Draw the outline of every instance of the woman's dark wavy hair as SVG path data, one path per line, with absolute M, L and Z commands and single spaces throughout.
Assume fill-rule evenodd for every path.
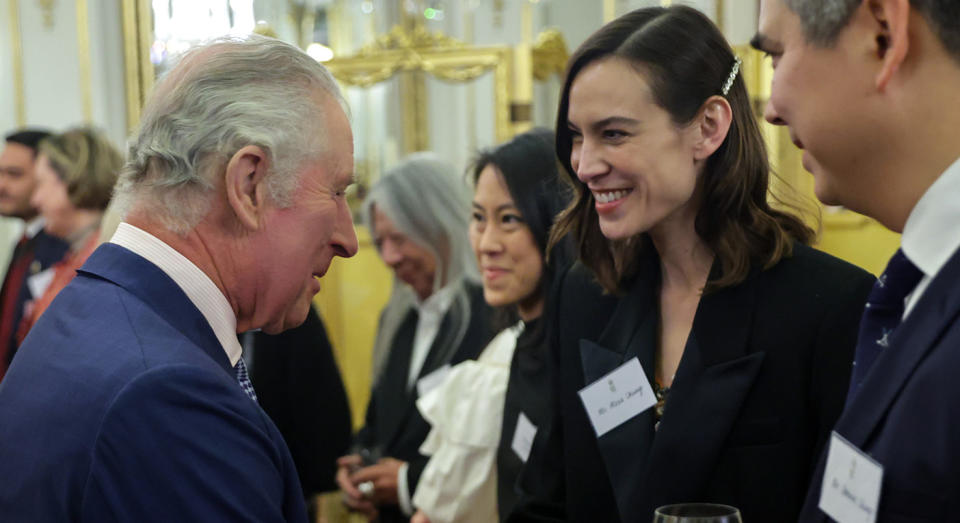
M 475 186 L 483 170 L 491 165 L 500 173 L 509 193 L 546 261 L 540 283 L 540 292 L 545 297 L 554 278 L 572 259 L 572 246 L 566 241 L 556 242 L 548 255 L 548 239 L 555 218 L 570 201 L 569 191 L 560 181 L 558 164 L 556 158 L 554 133 L 548 129 L 538 128 L 518 135 L 509 141 L 494 147 L 482 150 L 478 154 L 470 173 L 472 182 Z M 511 323 L 516 321 L 516 311 L 511 309 L 498 323 Z
M 633 11 L 609 23 L 588 38 L 570 59 L 558 111 L 556 148 L 567 182 L 573 187 L 573 200 L 558 218 L 550 239 L 572 236 L 579 259 L 594 272 L 598 280 L 608 291 L 615 292 L 634 274 L 638 253 L 646 242 L 645 235 L 622 241 L 608 241 L 601 232 L 592 194 L 578 179 L 570 163 L 571 145 L 568 117 L 570 88 L 578 73 L 589 64 L 606 58 L 618 58 L 633 64 L 648 80 L 656 103 L 670 114 L 676 125 L 688 124 L 695 118 L 708 98 L 719 94 L 737 58 L 715 25 L 699 11 L 684 5 L 665 8 L 646 8 Z M 792 242 L 810 243 L 815 232 L 794 215 L 771 208 L 767 201 L 770 170 L 765 147 L 742 76 L 738 74 L 726 97 L 732 109 L 732 120 L 726 139 L 707 161 L 699 180 L 702 198 L 695 224 L 696 232 L 713 251 L 720 263 L 720 275 L 708 281 L 706 291 L 734 285 L 744 280 L 753 266 L 770 267 L 792 252 Z

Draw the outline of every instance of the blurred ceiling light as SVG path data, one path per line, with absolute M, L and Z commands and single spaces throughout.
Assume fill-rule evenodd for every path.
M 314 42 L 316 43 L 310 43 L 306 50 L 307 54 L 319 62 L 326 62 L 330 60 L 334 57 L 334 53 L 332 49 L 322 44 Z

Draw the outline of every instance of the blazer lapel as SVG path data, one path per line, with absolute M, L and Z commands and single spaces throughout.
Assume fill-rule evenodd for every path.
M 930 283 L 913 309 L 891 338 L 889 347 L 881 353 L 839 419 L 836 428 L 850 443 L 862 448 L 875 430 L 917 367 L 934 346 L 943 334 L 956 320 L 960 312 L 960 295 L 957 291 L 956 282 L 960 280 L 960 250 L 958 250 Z
M 416 379 L 417 381 L 424 376 L 432 372 L 451 360 L 457 349 L 452 342 L 452 337 L 456 335 L 451 326 L 451 316 L 459 305 L 455 299 L 441 321 L 439 328 Z M 394 421 L 388 429 L 385 440 L 388 447 L 392 446 L 395 440 L 401 434 L 402 430 L 416 413 L 416 401 L 418 397 L 416 380 L 412 387 L 408 388 L 406 384 L 407 375 L 403 375 L 402 395 L 398 394 L 398 401 L 393 406 L 393 412 L 390 418 Z
M 648 519 L 659 504 L 695 500 L 702 492 L 711 475 L 725 441 L 739 413 L 740 408 L 758 373 L 764 357 L 764 352 L 747 353 L 757 296 L 757 273 L 739 285 L 702 296 L 687 345 L 670 392 L 663 418 L 653 440 L 649 460 L 641 475 L 640 489 L 635 494 L 632 514 L 624 520 Z
M 162 270 L 142 257 L 123 247 L 106 242 L 95 250 L 78 272 L 112 282 L 128 291 L 149 306 L 180 332 L 201 348 L 231 376 L 235 375 L 230 361 L 207 321 L 178 285 Z
M 650 263 L 640 272 L 629 293 L 619 301 L 610 320 L 596 343 L 583 339 L 579 341 L 580 356 L 584 375 L 584 386 L 589 385 L 633 358 L 638 358 L 648 381 L 653 382 L 653 363 L 658 317 L 655 300 L 659 277 L 659 267 L 655 256 L 644 257 Z M 641 490 L 641 477 L 638 473 L 645 465 L 654 433 L 653 409 L 648 409 L 598 438 L 598 445 L 618 506 L 618 510 L 624 521 L 634 521 L 631 508 Z

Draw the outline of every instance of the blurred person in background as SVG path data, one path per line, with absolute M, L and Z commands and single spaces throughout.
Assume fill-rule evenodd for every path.
M 541 319 L 550 303 L 549 292 L 553 278 L 571 258 L 565 243 L 546 256 L 547 239 L 553 220 L 566 204 L 559 182 L 553 132 L 540 129 L 521 134 L 502 145 L 481 151 L 471 171 L 475 191 L 468 234 L 481 272 L 485 301 L 496 310 L 499 326 L 505 328 L 489 344 L 475 361 L 465 361 L 452 368 L 444 383 L 418 400 L 418 408 L 433 428 L 421 449 L 431 456 L 412 499 L 418 510 L 412 521 L 420 523 L 479 522 L 496 521 L 511 511 L 517 497 L 515 486 L 538 428 L 546 425 L 550 412 L 550 387 L 546 349 L 548 325 Z
M 70 246 L 63 258 L 45 272 L 32 276 L 29 286 L 32 298 L 25 306 L 24 315 L 18 328 L 18 341 L 22 342 L 29 331 L 59 292 L 68 284 L 98 244 L 100 221 L 109 202 L 123 161 L 121 154 L 114 148 L 103 134 L 90 128 L 79 128 L 49 136 L 40 142 L 36 170 L 36 188 L 30 201 L 45 220 L 45 232 L 66 242 Z
M 50 134 L 46 131 L 37 129 L 23 129 L 7 135 L 0 157 L 0 215 L 23 220 L 23 231 L 18 240 L 12 247 L 12 252 L 0 292 L 0 377 L 1 381 L 18 347 L 17 334 L 26 302 L 31 298 L 27 280 L 32 276 L 43 272 L 62 258 L 68 247 L 66 242 L 45 232 L 43 220 L 30 201 L 36 187 L 35 169 L 39 142 Z
M 451 365 L 476 357 L 493 335 L 467 233 L 470 204 L 468 188 L 454 168 L 431 153 L 415 153 L 388 171 L 372 188 L 364 202 L 363 213 L 381 258 L 396 275 L 393 293 L 381 316 L 374 350 L 386 353 L 386 363 L 373 386 L 364 426 L 356 436 L 357 452 L 340 459 L 337 480 L 349 508 L 384 521 L 407 521 L 414 511 L 411 499 L 428 458 L 418 451 L 431 428 L 416 408 L 416 400 L 438 384 Z

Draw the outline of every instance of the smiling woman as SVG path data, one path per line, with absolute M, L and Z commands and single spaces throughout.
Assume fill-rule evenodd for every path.
M 553 275 L 570 259 L 565 245 L 553 250 L 547 263 L 546 248 L 548 232 L 554 216 L 564 206 L 566 193 L 558 188 L 552 133 L 543 129 L 521 134 L 505 144 L 481 152 L 471 171 L 475 191 L 468 234 L 481 271 L 485 302 L 501 311 L 505 328 L 487 346 L 476 361 L 466 361 L 450 369 L 442 383 L 422 397 L 416 404 L 433 429 L 420 450 L 431 456 L 421 476 L 413 501 L 419 511 L 413 523 L 484 522 L 503 520 L 516 504 L 515 484 L 525 464 L 538 427 L 546 426 L 550 415 L 550 383 L 545 349 L 548 326 L 542 319 Z
M 807 247 L 814 233 L 797 218 L 768 204 L 769 167 L 764 145 L 739 68 L 740 62 L 713 23 L 691 7 L 639 9 L 612 22 L 590 37 L 571 57 L 558 112 L 556 151 L 576 196 L 559 218 L 551 237 L 572 235 L 580 262 L 559 284 L 553 348 L 559 356 L 559 405 L 553 426 L 531 462 L 562 466 L 559 485 L 547 473 L 523 481 L 531 496 L 520 508 L 521 520 L 546 520 L 636 521 L 649 520 L 657 506 L 694 500 L 739 506 L 745 520 L 794 521 L 804 498 L 813 462 L 843 405 L 859 315 L 873 279 L 866 272 Z M 630 407 L 616 391 L 649 390 L 649 400 Z M 611 403 L 629 414 L 615 421 L 608 420 Z M 587 390 L 603 392 L 596 402 Z M 613 303 L 602 291 L 618 296 Z

